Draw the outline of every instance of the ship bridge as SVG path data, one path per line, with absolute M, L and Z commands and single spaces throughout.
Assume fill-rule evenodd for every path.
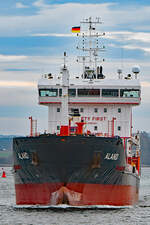
M 140 90 L 141 92 L 139 80 L 135 79 L 136 80 L 116 79 L 106 79 L 102 80 L 94 79 L 89 80 L 76 78 L 74 79 L 70 79 L 69 89 L 68 87 L 69 104 L 78 104 L 76 103 L 83 104 L 87 103 L 92 104 L 92 103 L 101 104 L 107 103 L 122 104 L 126 104 L 139 105 L 140 103 Z M 60 103 L 61 105 L 62 89 L 62 80 L 60 79 L 48 79 L 46 76 L 41 79 L 40 79 L 38 84 L 39 94 L 39 104 L 47 104 Z
M 84 127 L 84 134 L 88 131 L 92 134 L 102 136 L 108 136 L 117 135 L 123 137 L 130 137 L 132 132 L 132 107 L 140 104 L 141 98 L 141 89 L 139 79 L 135 79 L 134 75 L 131 77 L 118 77 L 118 79 L 99 79 L 94 77 L 90 78 L 81 76 L 82 77 L 69 78 L 69 84 L 67 89 L 68 103 L 68 121 L 69 119 L 69 114 L 76 110 L 79 114 L 81 119 L 86 123 Z M 62 93 L 63 85 L 63 81 L 61 75 L 57 76 L 53 76 L 52 74 L 48 74 L 43 76 L 38 82 L 39 98 L 39 104 L 47 106 L 49 111 L 48 115 L 48 133 L 54 133 L 59 134 L 61 125 L 62 117 L 62 103 L 63 97 Z M 72 124 L 72 127 L 75 127 L 75 124 Z

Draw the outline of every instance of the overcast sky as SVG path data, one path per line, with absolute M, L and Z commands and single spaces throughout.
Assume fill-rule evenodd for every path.
M 141 1 L 137 0 L 73 0 L 19 0 L 8 0 L 6 1 L 0 1 L 0 97 L 0 134 L 13 134 L 24 135 L 29 134 L 29 122 L 28 117 L 31 115 L 38 120 L 38 127 L 39 131 L 44 131 L 47 127 L 47 107 L 42 106 L 38 106 L 37 86 L 37 82 L 43 73 L 54 72 L 58 72 L 63 59 L 62 58 L 63 52 L 66 51 L 70 62 L 69 68 L 71 71 L 71 64 L 75 63 L 77 53 L 75 47 L 76 39 L 71 35 L 70 30 L 72 26 L 79 25 L 80 20 L 90 17 L 100 17 L 104 23 L 101 27 L 102 32 L 106 32 L 106 36 L 103 40 L 107 50 L 104 55 L 106 61 L 104 64 L 104 72 L 106 76 L 115 75 L 118 68 L 122 67 L 124 74 L 131 73 L 132 66 L 139 65 L 141 69 L 140 77 L 142 85 L 142 105 L 133 109 L 133 122 L 134 130 L 144 130 L 149 132 L 150 116 L 150 0 L 144 0 Z

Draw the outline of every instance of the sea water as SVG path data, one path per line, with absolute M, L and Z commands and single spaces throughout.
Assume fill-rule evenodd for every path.
M 46 208 L 40 209 L 42 208 L 33 209 L 35 208 L 15 208 L 15 198 L 14 181 L 13 177 L 12 168 L 4 168 L 6 174 L 6 178 L 0 178 L 0 225 L 81 225 L 79 224 L 86 225 L 132 225 L 150 225 L 150 167 L 146 167 L 142 169 L 139 201 L 137 205 L 133 207 L 121 209 L 86 209 L 58 208 L 50 209 Z M 0 176 L 2 173 L 2 168 L 0 168 Z

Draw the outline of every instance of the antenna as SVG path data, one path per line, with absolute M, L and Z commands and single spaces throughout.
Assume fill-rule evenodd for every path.
M 122 74 L 121 76 L 122 72 L 122 69 L 118 69 L 117 71 L 118 75 L 118 79 L 122 79 Z
M 64 52 L 64 68 L 66 68 L 66 52 Z

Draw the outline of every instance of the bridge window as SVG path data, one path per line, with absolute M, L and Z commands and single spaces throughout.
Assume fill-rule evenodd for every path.
M 132 97 L 130 98 L 134 97 L 132 98 L 138 98 L 140 95 L 140 90 L 136 89 L 121 89 L 120 92 L 120 97 L 126 97 L 124 98 Z
M 69 97 L 75 97 L 76 95 L 76 89 L 68 89 L 68 93 Z M 62 94 L 62 89 L 59 89 L 59 95 L 61 98 Z
M 59 96 L 62 96 L 62 89 L 59 89 Z
M 58 89 L 42 89 L 40 90 L 39 91 L 39 95 L 42 97 L 56 97 L 58 94 Z
M 100 89 L 78 89 L 78 96 L 81 97 L 87 97 L 85 96 L 90 97 L 96 97 L 100 96 Z
M 69 97 L 75 97 L 76 95 L 76 89 L 68 89 L 68 93 Z
M 102 97 L 118 97 L 119 95 L 119 90 L 117 89 L 102 89 Z

